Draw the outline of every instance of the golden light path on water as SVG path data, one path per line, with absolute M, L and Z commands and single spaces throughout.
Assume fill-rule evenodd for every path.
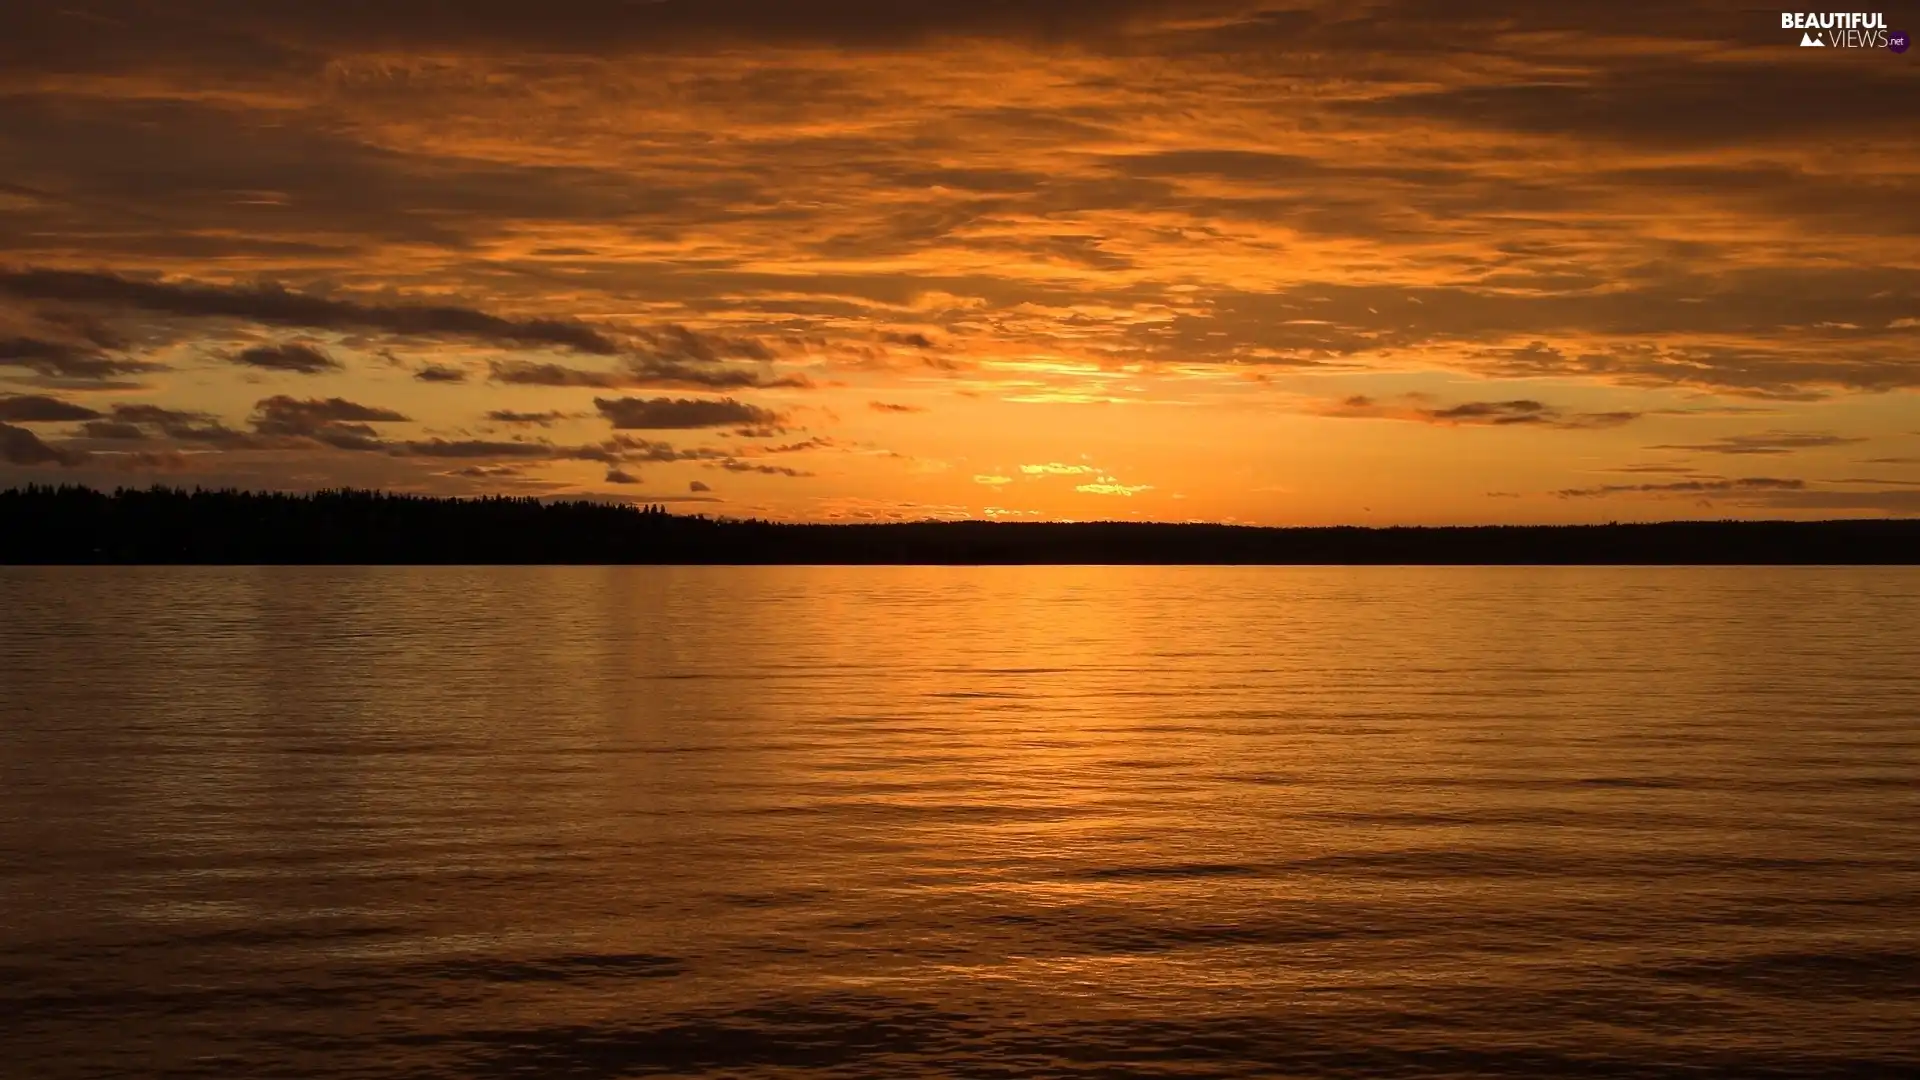
M 1920 967 L 1920 812 L 1912 779 L 1920 758 L 1920 577 L 1901 568 L 670 568 L 0 570 L 0 820 L 0 990 L 7 1060 L 51 1080 L 97 1075 L 708 1076 L 1867 1076 L 1911 1073 Z

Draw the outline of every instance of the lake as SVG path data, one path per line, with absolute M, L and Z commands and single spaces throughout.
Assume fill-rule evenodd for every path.
M 783 1077 L 1877 1077 L 1920 1074 L 1920 568 L 627 567 L 623 568 L 0 568 L 0 1073 L 10 1076 Z

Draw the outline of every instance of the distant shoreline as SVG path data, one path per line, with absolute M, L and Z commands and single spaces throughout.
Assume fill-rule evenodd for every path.
M 1066 523 L 961 521 L 878 524 L 792 524 L 707 518 L 598 502 L 546 502 L 525 498 L 439 498 L 352 490 L 303 495 L 156 488 L 105 493 L 82 487 L 33 487 L 0 491 L 0 565 L 1840 565 L 1920 565 L 1920 519 L 1852 519 L 1820 522 L 1712 521 L 1557 526 L 1377 527 L 1286 527 L 1118 522 Z

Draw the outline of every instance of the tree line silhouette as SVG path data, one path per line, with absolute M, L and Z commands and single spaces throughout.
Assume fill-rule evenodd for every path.
M 76 486 L 32 486 L 0 491 L 0 564 L 797 564 L 1047 564 L 1920 564 L 1920 519 L 1876 519 L 1817 522 L 1717 521 L 1561 526 L 1271 528 L 1220 524 L 979 522 L 795 524 L 669 513 L 664 506 L 509 497 L 449 498 L 343 489 L 301 494 L 167 488 L 99 490 Z

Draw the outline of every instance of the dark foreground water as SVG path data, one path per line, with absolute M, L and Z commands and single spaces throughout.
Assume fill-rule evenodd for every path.
M 168 569 L 0 569 L 0 1076 L 120 1076 L 966 1076 L 1799 1077 L 1920 1075 L 1920 571 L 1873 569 L 1068 568 Z

